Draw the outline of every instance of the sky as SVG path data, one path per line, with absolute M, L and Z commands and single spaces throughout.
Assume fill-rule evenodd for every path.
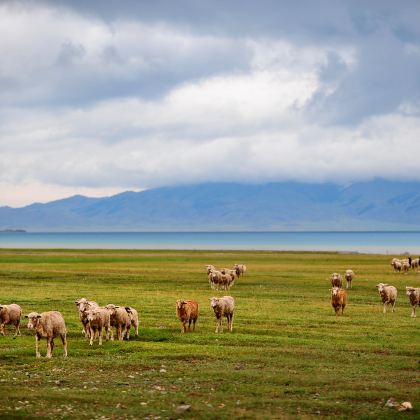
M 416 0 L 318 0 L 258 0 L 132 0 L 120 1 L 96 0 L 15 1 L 1 0 L 0 8 L 0 204 L 15 207 L 81 194 L 93 197 L 111 195 L 128 190 L 138 191 L 154 187 L 226 181 L 248 183 L 288 181 L 350 183 L 378 178 L 420 182 L 420 2 Z

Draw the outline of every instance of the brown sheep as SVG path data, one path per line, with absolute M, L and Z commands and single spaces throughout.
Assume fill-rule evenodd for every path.
M 182 323 L 181 332 L 184 333 L 187 331 L 187 322 L 188 324 L 188 331 L 191 331 L 191 321 L 193 324 L 193 332 L 195 329 L 195 324 L 197 320 L 199 312 L 198 309 L 198 302 L 191 300 L 176 300 L 176 314 L 178 318 Z
M 21 315 L 22 311 L 20 306 L 16 304 L 12 304 L 8 305 L 0 305 L 0 332 L 4 337 L 5 333 L 5 326 L 10 324 L 15 326 L 15 336 L 19 336 L 21 335 L 19 327 Z
M 343 315 L 344 309 L 346 305 L 347 301 L 347 294 L 345 290 L 338 287 L 332 287 L 334 288 L 330 289 L 331 293 L 331 302 L 337 316 L 338 315 L 340 314 L 340 308 L 341 310 L 341 315 Z
M 35 329 L 36 358 L 41 357 L 39 350 L 39 342 L 41 338 L 47 338 L 47 358 L 51 358 L 54 346 L 54 338 L 60 335 L 64 349 L 64 357 L 67 357 L 67 343 L 65 322 L 60 312 L 56 311 L 48 311 L 40 314 L 36 312 L 32 312 L 25 316 L 28 320 L 28 329 Z

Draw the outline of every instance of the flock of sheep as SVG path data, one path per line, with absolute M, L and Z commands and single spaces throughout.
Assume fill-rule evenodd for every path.
M 207 265 L 206 270 L 211 288 L 218 290 L 228 290 L 233 285 L 235 280 L 245 273 L 247 269 L 244 264 L 235 264 L 233 269 L 223 268 L 218 270 L 212 265 Z M 227 319 L 228 329 L 231 333 L 233 329 L 233 317 L 235 306 L 235 302 L 233 296 L 225 296 L 218 298 L 213 296 L 210 300 L 210 304 L 213 309 L 217 321 L 215 333 L 223 331 L 222 321 L 225 316 Z M 192 300 L 177 300 L 176 305 L 176 314 L 182 325 L 181 332 L 191 331 L 191 322 L 193 325 L 193 332 L 199 314 L 197 302 Z
M 342 276 L 338 273 L 333 273 L 330 278 L 332 289 L 330 289 L 331 293 L 331 303 L 335 311 L 336 315 L 342 314 L 347 303 L 347 292 L 342 287 Z M 383 313 L 386 313 L 386 308 L 389 304 L 392 308 L 393 313 L 397 296 L 397 287 L 383 283 L 380 283 L 376 285 L 383 304 Z M 392 259 L 391 264 L 395 271 L 407 273 L 410 268 L 414 270 L 419 269 L 419 258 L 413 259 L 411 257 L 401 260 L 394 258 Z M 412 309 L 411 317 L 416 317 L 416 307 L 420 305 L 420 288 L 415 288 L 410 286 L 406 286 L 406 294 L 409 298 Z M 346 289 L 351 288 L 353 278 L 356 276 L 352 269 L 348 269 L 345 274 L 346 284 Z
M 78 311 L 80 321 L 83 327 L 82 332 L 92 346 L 96 338 L 102 346 L 102 337 L 104 332 L 106 339 L 114 340 L 114 327 L 116 331 L 118 340 L 129 339 L 131 327 L 134 327 L 136 336 L 138 336 L 139 319 L 137 309 L 127 306 L 118 306 L 111 304 L 101 307 L 96 302 L 81 298 L 75 301 Z M 35 339 L 36 357 L 40 357 L 39 342 L 42 338 L 47 338 L 47 358 L 51 358 L 54 346 L 54 338 L 61 337 L 64 349 L 64 357 L 67 357 L 67 337 L 65 322 L 60 312 L 56 311 L 50 311 L 41 313 L 32 312 L 25 316 L 28 320 L 28 328 L 35 330 Z M 233 269 L 222 269 L 218 270 L 212 265 L 206 266 L 209 282 L 212 289 L 221 290 L 227 290 L 234 284 L 235 280 L 246 272 L 246 265 L 236 263 Z M 216 318 L 216 333 L 223 331 L 222 324 L 223 317 L 227 317 L 228 330 L 232 332 L 235 303 L 233 296 L 224 296 L 219 298 L 215 297 L 210 298 L 210 303 Z M 182 325 L 181 332 L 191 331 L 191 323 L 193 331 L 199 314 L 198 303 L 192 300 L 176 300 L 176 314 Z M 19 327 L 23 309 L 18 305 L 13 303 L 8 305 L 0 305 L 0 334 L 5 335 L 5 325 L 15 325 L 15 336 L 21 335 Z M 330 278 L 331 282 L 331 302 L 337 316 L 343 312 L 347 302 L 347 291 L 342 288 L 343 284 L 342 276 L 338 273 L 333 273 Z M 386 313 L 386 308 L 389 304 L 394 312 L 397 295 L 397 290 L 395 286 L 379 283 L 377 287 L 383 303 L 383 312 Z M 390 262 L 395 271 L 407 273 L 410 268 L 414 270 L 419 269 L 419 258 L 399 260 L 395 258 Z M 416 307 L 420 305 L 420 287 L 416 288 L 406 285 L 406 293 L 409 298 L 412 309 L 411 316 L 416 317 Z M 345 272 L 346 289 L 351 289 L 355 273 L 350 269 Z

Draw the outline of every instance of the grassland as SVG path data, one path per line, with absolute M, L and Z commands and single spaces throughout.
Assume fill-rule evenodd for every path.
M 68 324 L 69 358 L 63 359 L 61 342 L 57 339 L 53 360 L 35 359 L 33 335 L 23 320 L 22 336 L 13 340 L 10 327 L 6 337 L 0 337 L 0 418 L 221 418 L 302 418 L 325 417 L 350 418 L 420 418 L 420 392 L 419 379 L 420 357 L 419 318 L 411 319 L 409 305 L 403 289 L 407 285 L 420 286 L 420 275 L 411 271 L 408 275 L 392 273 L 388 256 L 323 253 L 164 251 L 2 250 L 0 254 L 0 303 L 20 303 L 25 314 L 33 311 L 60 310 Z M 141 317 L 140 337 L 127 342 L 105 342 L 101 348 L 96 344 L 91 348 L 82 336 L 74 301 L 77 297 L 88 297 L 102 304 L 113 303 L 131 305 L 138 309 Z M 215 320 L 209 304 L 209 296 L 225 294 L 210 290 L 204 270 L 205 263 L 228 267 L 236 262 L 245 262 L 248 267 L 248 274 L 239 280 L 228 293 L 235 297 L 237 306 L 233 333 L 214 334 Z M 342 272 L 351 267 L 357 274 L 344 316 L 336 317 L 330 304 L 328 275 L 334 271 Z M 199 302 L 201 312 L 195 333 L 180 334 L 180 325 L 175 316 L 175 301 L 179 298 L 191 298 Z M 399 290 L 396 312 L 383 315 L 375 285 L 380 281 L 394 284 Z M 413 403 L 414 411 L 400 413 L 383 405 L 389 397 Z M 176 410 L 181 404 L 192 405 L 189 410 L 182 413 Z M 41 351 L 45 356 L 46 342 L 42 341 Z

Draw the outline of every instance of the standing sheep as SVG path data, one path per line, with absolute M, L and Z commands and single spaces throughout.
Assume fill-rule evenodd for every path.
M 402 263 L 399 259 L 395 258 L 393 258 L 391 262 L 391 266 L 393 267 L 395 272 L 401 272 L 402 268 Z
M 187 331 L 187 322 L 188 324 L 188 331 L 191 331 L 191 321 L 193 324 L 193 332 L 195 329 L 195 324 L 197 320 L 199 312 L 198 311 L 198 302 L 191 300 L 176 300 L 176 314 L 178 318 L 182 322 L 181 332 L 184 333 Z
M 78 309 L 79 318 L 82 324 L 83 328 L 82 333 L 86 338 L 90 338 L 90 330 L 88 326 L 87 314 L 86 313 L 88 310 L 93 309 L 99 308 L 99 305 L 94 301 L 90 301 L 85 298 L 81 298 L 77 300 L 76 299 L 75 303 Z
M 104 308 L 94 308 L 86 311 L 86 315 L 88 322 L 90 341 L 90 346 L 92 346 L 95 338 L 96 334 L 98 334 L 99 344 L 101 347 L 102 343 L 102 333 L 105 329 L 106 337 L 107 342 L 110 334 L 111 325 L 110 327 L 110 311 Z
M 394 312 L 395 303 L 396 303 L 397 294 L 397 290 L 394 286 L 385 284 L 384 283 L 380 283 L 376 286 L 381 297 L 383 304 L 384 304 L 383 309 L 383 313 L 386 313 L 386 306 L 387 304 L 392 305 L 392 312 Z
M 125 307 L 125 309 L 128 314 L 131 321 L 131 325 L 135 330 L 135 336 L 138 337 L 139 320 L 138 313 L 136 309 L 132 307 Z M 126 332 L 126 339 L 129 340 L 130 336 L 130 328 L 128 328 Z
M 341 288 L 342 286 L 342 278 L 340 274 L 338 273 L 333 273 L 330 278 L 331 282 L 331 286 L 333 287 L 337 287 Z
M 67 357 L 67 343 L 65 322 L 60 312 L 56 311 L 48 311 L 40 314 L 36 312 L 32 312 L 24 317 L 28 319 L 28 329 L 35 329 L 36 358 L 41 357 L 39 350 L 39 342 L 41 338 L 47 338 L 47 358 L 51 358 L 54 346 L 54 338 L 60 335 L 64 349 L 64 357 Z
M 415 288 L 406 286 L 406 293 L 409 297 L 410 302 L 412 307 L 412 310 L 411 317 L 416 317 L 416 306 L 420 306 L 420 288 Z
M 414 270 L 418 270 L 419 266 L 420 259 L 418 258 L 414 258 L 413 260 L 412 258 L 411 264 L 411 268 Z
M 223 315 L 227 318 L 228 325 L 228 329 L 231 333 L 233 329 L 233 318 L 235 305 L 234 298 L 230 296 L 224 296 L 220 298 L 213 297 L 210 299 L 211 303 L 211 307 L 213 308 L 217 321 L 217 323 L 215 332 L 217 333 L 223 331 L 222 323 Z
M 345 274 L 346 284 L 346 288 L 348 289 L 349 287 L 352 288 L 352 281 L 355 276 L 354 270 L 348 269 Z
M 21 335 L 19 327 L 21 315 L 22 311 L 20 306 L 16 304 L 11 304 L 9 305 L 0 305 L 0 332 L 4 337 L 5 333 L 5 325 L 11 324 L 15 326 L 15 332 L 14 336 L 19 336 Z
M 343 315 L 344 309 L 346 305 L 347 301 L 347 294 L 345 290 L 338 287 L 332 287 L 334 288 L 330 289 L 331 293 L 331 302 L 333 307 L 335 311 L 336 316 L 340 314 L 340 308 L 341 310 L 341 315 Z
M 240 275 L 244 275 L 247 269 L 246 265 L 242 264 L 235 264 L 234 266 L 234 270 L 235 270 L 238 277 L 239 279 Z
M 131 325 L 131 320 L 129 315 L 124 307 L 117 306 L 112 304 L 108 304 L 104 307 L 110 311 L 110 321 L 111 327 L 116 327 L 117 333 L 117 339 L 122 341 L 127 334 L 127 330 L 129 330 Z M 114 340 L 114 336 L 112 328 L 111 329 L 111 340 Z

